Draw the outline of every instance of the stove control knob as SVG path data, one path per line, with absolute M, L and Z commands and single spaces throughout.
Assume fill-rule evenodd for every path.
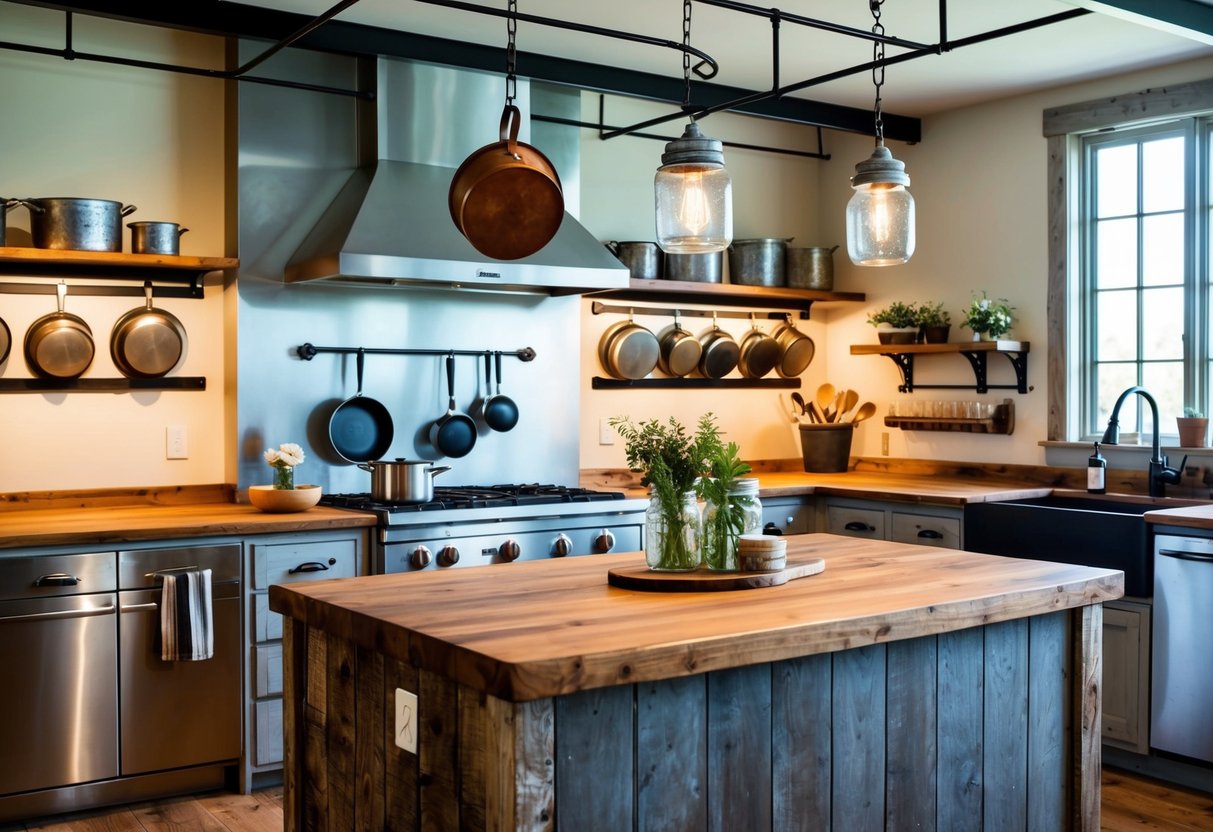
M 616 543 L 615 535 L 608 529 L 603 529 L 595 539 L 593 545 L 595 553 L 607 553 L 613 550 Z
M 521 553 L 520 545 L 514 539 L 508 539 L 501 544 L 498 550 L 498 555 L 503 561 L 510 562 L 517 560 Z
M 438 555 L 438 565 L 444 567 L 449 567 L 455 565 L 459 560 L 460 555 L 458 549 L 453 545 L 447 545 L 441 549 Z
M 564 557 L 570 554 L 572 546 L 572 540 L 566 535 L 562 533 L 557 536 L 553 544 L 551 553 L 553 557 Z
M 418 545 L 411 553 L 409 557 L 409 562 L 414 569 L 422 569 L 428 566 L 432 560 L 432 554 L 429 548 L 423 545 Z

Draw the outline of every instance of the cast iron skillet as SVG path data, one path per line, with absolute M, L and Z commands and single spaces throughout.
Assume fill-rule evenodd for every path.
M 431 425 L 429 435 L 431 444 L 445 456 L 457 458 L 467 455 L 476 444 L 477 430 L 474 420 L 469 416 L 456 410 L 454 390 L 454 353 L 446 356 L 446 369 L 449 401 L 448 411 Z
M 495 363 L 497 379 L 496 384 L 496 392 L 485 401 L 484 408 L 484 419 L 490 428 L 499 432 L 506 432 L 515 427 L 519 418 L 519 411 L 515 402 L 509 397 L 501 393 L 502 361 L 502 353 L 498 350 L 495 354 Z
M 385 406 L 380 401 L 362 395 L 364 360 L 364 350 L 358 349 L 356 362 L 357 384 L 356 394 L 338 405 L 329 418 L 329 439 L 336 453 L 348 462 L 361 463 L 379 459 L 384 455 L 392 443 L 394 431 L 391 417 Z

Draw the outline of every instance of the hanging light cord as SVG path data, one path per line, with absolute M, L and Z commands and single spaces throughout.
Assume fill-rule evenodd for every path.
M 684 112 L 691 112 L 691 84 L 690 73 L 691 67 L 690 38 L 692 5 L 691 0 L 683 0 L 683 41 L 682 59 L 684 82 L 684 96 L 682 106 Z
M 872 78 L 875 88 L 874 114 L 875 118 L 875 135 L 877 145 L 883 145 L 883 123 L 881 105 L 881 89 L 885 79 L 885 47 L 883 39 L 885 30 L 881 20 L 881 10 L 884 0 L 868 0 L 873 19 L 872 33 L 877 36 L 873 43 L 873 61 Z
M 513 105 L 516 97 L 516 45 L 517 15 L 516 0 L 507 0 L 507 38 L 506 61 L 507 66 L 506 83 L 506 106 Z

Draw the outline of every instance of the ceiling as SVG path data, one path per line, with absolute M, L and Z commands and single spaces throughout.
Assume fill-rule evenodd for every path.
M 955 0 L 948 5 L 947 38 L 952 41 L 1086 6 L 1099 8 L 1094 13 L 939 55 L 926 56 L 887 68 L 883 102 L 886 110 L 915 117 L 1035 89 L 1213 55 L 1213 38 L 1196 39 L 1195 29 L 1213 30 L 1212 0 L 1177 0 L 1145 2 L 1078 3 L 1049 0 L 983 1 Z M 716 58 L 721 68 L 713 83 L 764 91 L 772 87 L 771 24 L 766 18 L 698 2 L 693 3 L 691 44 Z M 338 16 L 338 20 L 499 47 L 506 40 L 504 19 L 410 0 L 361 0 Z M 681 57 L 678 51 L 523 22 L 518 25 L 518 50 L 677 77 L 681 77 Z M 517 0 L 518 12 L 681 41 L 682 3 L 678 0 L 613 0 L 609 3 L 560 0 Z M 872 46 L 868 41 L 784 22 L 781 28 L 780 84 L 790 84 L 872 61 Z M 886 34 L 926 44 L 940 42 L 940 0 L 887 0 L 881 10 Z M 779 10 L 870 31 L 872 20 L 866 0 L 787 0 Z M 864 72 L 794 93 L 798 97 L 870 109 L 874 98 L 870 73 Z M 320 14 L 337 0 L 241 0 L 246 4 L 305 14 Z M 1131 22 L 1134 6 L 1154 17 L 1167 14 L 1175 23 L 1140 17 Z M 502 11 L 506 0 L 468 0 L 478 5 Z M 907 51 L 889 46 L 887 58 Z

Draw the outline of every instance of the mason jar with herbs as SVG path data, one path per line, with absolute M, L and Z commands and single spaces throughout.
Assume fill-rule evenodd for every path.
M 724 493 L 725 498 L 722 503 L 716 503 L 720 493 L 709 495 L 704 507 L 702 544 L 703 562 L 709 569 L 720 571 L 735 571 L 739 569 L 738 554 L 739 535 L 760 532 L 762 524 L 762 506 L 758 495 L 760 482 L 753 477 L 734 480 Z
M 646 563 L 653 571 L 690 571 L 698 568 L 701 559 L 700 546 L 700 516 L 695 491 L 683 492 L 676 506 L 666 506 L 654 491 L 645 517 L 645 545 Z

